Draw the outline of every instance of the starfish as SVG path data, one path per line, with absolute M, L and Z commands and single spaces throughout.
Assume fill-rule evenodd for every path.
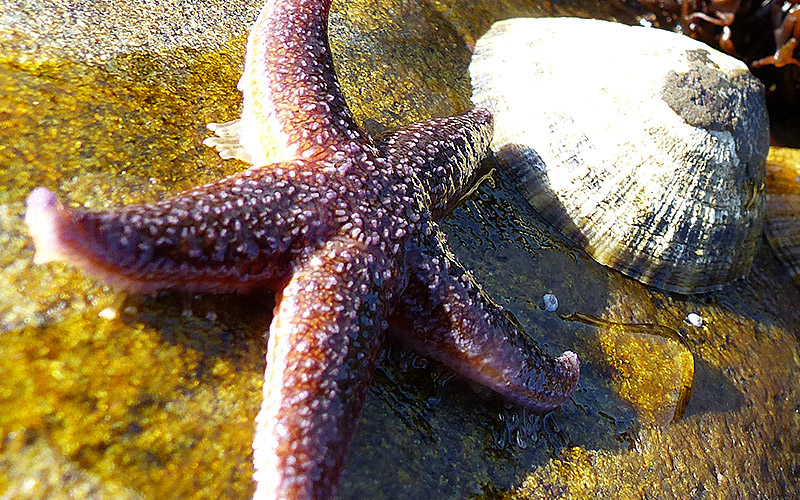
M 334 72 L 326 29 L 331 0 L 268 0 L 249 34 L 244 73 L 238 85 L 244 96 L 241 120 L 209 126 L 217 135 L 205 141 L 226 157 L 237 157 L 253 165 L 240 173 L 151 204 L 131 205 L 104 211 L 86 211 L 65 206 L 47 188 L 39 187 L 28 196 L 26 218 L 36 249 L 35 262 L 65 261 L 112 285 L 136 293 L 170 290 L 209 293 L 244 293 L 257 288 L 276 291 L 276 304 L 269 334 L 262 406 L 257 418 L 254 441 L 255 499 L 332 499 L 385 333 L 514 402 L 539 411 L 549 411 L 569 399 L 579 379 L 579 360 L 570 350 L 555 358 L 548 356 L 502 308 L 492 302 L 450 251 L 436 221 L 447 213 L 484 173 L 480 166 L 492 136 L 493 117 L 480 107 L 457 116 L 414 124 L 373 140 L 357 124 L 345 102 Z

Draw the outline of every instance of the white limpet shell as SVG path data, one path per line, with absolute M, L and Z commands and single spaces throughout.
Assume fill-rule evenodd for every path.
M 470 67 L 474 103 L 494 111 L 495 129 L 492 147 L 500 164 L 512 170 L 520 189 L 537 212 L 598 261 L 654 287 L 685 294 L 712 291 L 749 273 L 762 225 L 764 164 L 769 138 L 763 87 L 741 62 L 687 37 L 654 28 L 634 27 L 603 21 L 566 18 L 512 19 L 496 23 L 477 43 Z

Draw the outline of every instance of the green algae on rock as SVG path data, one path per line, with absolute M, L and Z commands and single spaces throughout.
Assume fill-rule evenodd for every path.
M 240 95 L 235 89 L 247 26 L 255 15 L 255 5 L 227 36 L 216 31 L 217 44 L 188 51 L 170 50 L 84 65 L 77 43 L 67 54 L 51 53 L 52 72 L 41 73 L 19 63 L 36 45 L 0 64 L 0 77 L 9 83 L 0 94 L 0 111 L 16 110 L 0 119 L 0 175 L 6 176 L 0 190 L 0 242 L 7 250 L 0 265 L 4 286 L 0 292 L 0 354 L 4 359 L 0 392 L 0 493 L 16 498 L 189 498 L 249 498 L 252 493 L 250 446 L 263 369 L 265 328 L 271 316 L 260 297 L 194 297 L 166 294 L 153 298 L 124 297 L 58 265 L 38 270 L 31 265 L 32 247 L 22 224 L 23 198 L 39 182 L 63 185 L 62 195 L 101 206 L 150 199 L 240 170 L 240 163 L 219 161 L 201 146 L 206 121 L 237 117 Z M 478 280 L 549 348 L 569 347 L 584 357 L 583 384 L 569 405 L 543 419 L 532 420 L 520 410 L 486 399 L 433 363 L 392 353 L 379 368 L 343 479 L 340 498 L 438 498 L 479 496 L 483 484 L 525 489 L 514 494 L 590 497 L 600 491 L 644 496 L 644 483 L 656 483 L 664 498 L 681 498 L 704 489 L 724 492 L 715 470 L 737 479 L 733 492 L 743 497 L 785 489 L 788 498 L 797 493 L 797 473 L 779 477 L 782 471 L 797 471 L 797 386 L 800 294 L 763 245 L 749 277 L 707 297 L 691 299 L 654 292 L 596 264 L 538 219 L 502 173 L 496 171 L 446 222 L 449 237 Z M 624 380 L 609 375 L 616 349 L 601 350 L 595 340 L 606 332 L 585 323 L 564 320 L 539 308 L 538 300 L 548 290 L 558 296 L 561 314 L 581 313 L 616 323 L 657 324 L 679 331 L 695 361 L 695 377 L 683 420 L 664 426 L 649 422 L 638 407 L 672 408 L 668 391 L 658 402 L 653 394 L 620 394 Z M 438 90 L 466 78 L 455 74 L 449 52 L 414 58 L 398 87 L 419 93 L 420 110 L 406 109 L 373 85 L 366 69 L 353 68 L 347 54 L 355 42 L 345 27 L 332 41 L 338 73 L 362 76 L 342 83 L 361 120 L 374 132 L 437 113 L 450 114 L 469 95 L 438 95 Z M 467 4 L 453 4 L 442 17 L 416 15 L 429 34 L 457 30 L 451 22 L 474 15 Z M 372 26 L 369 11 L 351 16 L 348 2 L 338 2 L 333 22 Z M 400 26 L 407 12 L 421 12 L 416 2 L 391 2 L 385 7 Z M 117 3 L 138 13 L 120 22 L 129 33 L 148 11 L 146 5 Z M 403 40 L 418 55 L 439 44 L 410 36 Z M 633 372 L 659 363 L 676 374 L 678 367 L 652 353 Z M 691 310 L 701 313 L 707 325 L 697 331 L 682 321 Z M 375 42 L 396 60 L 405 57 L 388 39 Z M 97 42 L 96 52 L 113 54 L 107 39 Z M 165 158 L 145 158 L 138 144 Z M 453 75 L 447 84 L 434 82 L 436 74 Z M 86 43 L 93 43 L 95 33 L 84 25 Z M 513 426 L 514 440 L 497 438 Z M 584 467 L 589 461 L 602 464 L 593 472 Z M 466 65 L 469 50 L 456 48 Z M 115 126 L 103 132 L 106 115 Z M 64 89 L 76 100 L 58 97 Z M 365 53 L 358 64 L 372 64 Z M 114 154 L 112 142 L 126 153 Z M 365 40 L 376 34 L 355 33 Z M 39 44 L 53 35 L 35 37 Z
M 205 134 L 204 122 L 197 122 L 196 116 L 207 117 L 216 112 L 224 116 L 229 108 L 238 106 L 237 98 L 223 84 L 234 85 L 240 73 L 228 63 L 242 47 L 241 37 L 214 54 L 183 53 L 184 65 L 191 64 L 188 76 L 183 66 L 169 86 L 152 84 L 158 77 L 144 58 L 137 56 L 121 56 L 125 61 L 109 61 L 139 70 L 135 73 L 143 80 L 127 79 L 106 67 L 59 59 L 27 61 L 11 53 L 4 54 L 3 70 L 0 74 L 0 112 L 5 117 L 0 123 L 0 153 L 4 158 L 0 181 L 7 189 L 0 189 L 0 223 L 4 228 L 1 238 L 9 237 L 8 248 L 1 258 L 0 277 L 16 286 L 3 288 L 0 293 L 7 296 L 0 304 L 0 323 L 7 326 L 39 323 L 57 318 L 62 310 L 79 308 L 100 298 L 102 292 L 88 280 L 70 270 L 55 275 L 42 268 L 30 267 L 32 248 L 21 230 L 22 201 L 26 192 L 38 185 L 56 186 L 67 200 L 83 200 L 85 207 L 99 207 L 157 197 L 204 181 L 209 174 L 223 176 L 240 168 L 234 163 L 208 168 L 219 163 L 213 153 L 198 142 Z M 196 107 L 196 114 L 184 113 L 192 107 Z M 51 282 L 53 286 L 42 288 L 41 282 Z
M 260 309 L 224 299 L 206 314 L 215 316 L 220 308 L 229 311 L 212 321 L 201 314 L 208 305 L 194 300 L 182 306 L 192 308 L 181 311 L 179 304 L 128 301 L 117 306 L 117 318 L 104 319 L 96 307 L 47 327 L 27 327 L 2 334 L 3 355 L 17 362 L 2 364 L 0 375 L 15 385 L 5 386 L 0 396 L 3 411 L 0 420 L 0 433 L 5 436 L 0 461 L 9 464 L 3 468 L 11 498 L 52 498 L 67 485 L 47 482 L 69 479 L 72 490 L 93 492 L 96 488 L 115 497 L 158 498 L 169 492 L 177 498 L 247 497 L 252 489 L 248 481 L 220 481 L 220 478 L 247 477 L 253 472 L 249 458 L 256 401 L 249 405 L 250 395 L 259 392 L 264 345 L 260 333 L 251 324 L 238 321 L 235 316 L 266 319 Z M 48 455 L 48 466 L 27 467 L 23 460 L 32 452 Z M 213 471 L 220 476 L 183 474 L 187 470 Z

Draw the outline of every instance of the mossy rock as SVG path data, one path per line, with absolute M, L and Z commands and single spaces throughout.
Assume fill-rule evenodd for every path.
M 33 187 L 47 185 L 73 206 L 102 207 L 155 199 L 242 169 L 236 161 L 221 161 L 201 144 L 207 122 L 235 118 L 241 106 L 235 84 L 240 74 L 246 31 L 258 10 L 257 2 L 113 3 L 87 3 L 67 13 L 51 3 L 10 0 L 0 6 L 0 186 L 0 280 L 0 437 L 0 496 L 11 498 L 250 498 L 253 490 L 250 446 L 260 400 L 266 336 L 272 310 L 271 296 L 130 296 L 118 293 L 63 265 L 33 266 L 33 249 L 22 219 L 24 199 Z M 389 345 L 376 375 L 341 482 L 340 498 L 589 498 L 602 494 L 635 498 L 797 496 L 800 383 L 800 292 L 763 244 L 750 276 L 717 293 L 693 298 L 657 293 L 594 263 L 541 221 L 498 169 L 443 223 L 455 250 L 485 288 L 552 354 L 571 348 L 583 358 L 582 384 L 570 403 L 543 418 L 487 396 L 436 364 Z M 415 2 L 337 1 L 331 16 L 332 47 L 345 92 L 359 120 L 373 133 L 428 117 L 453 114 L 469 106 L 468 65 L 471 41 L 494 20 L 506 15 L 593 14 L 582 8 L 597 2 L 551 2 L 545 8 L 531 2 Z M 636 14 L 607 3 L 601 15 L 635 22 Z M 556 314 L 543 310 L 540 297 L 553 292 L 562 305 Z M 704 317 L 704 327 L 694 327 L 684 321 L 690 311 Z

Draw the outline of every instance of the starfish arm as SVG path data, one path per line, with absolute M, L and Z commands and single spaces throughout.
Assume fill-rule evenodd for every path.
M 483 108 L 474 108 L 460 115 L 412 124 L 392 133 L 379 137 L 377 144 L 378 149 L 395 164 L 407 166 L 413 169 L 425 188 L 430 194 L 430 210 L 434 219 L 438 219 L 450 211 L 464 195 L 473 188 L 476 180 L 484 173 L 481 164 L 491 141 L 493 130 L 493 118 L 490 112 Z
M 359 128 L 345 102 L 334 69 L 328 41 L 327 24 L 331 0 L 268 0 L 263 7 L 248 37 L 244 74 L 238 84 L 243 96 L 242 119 L 233 127 L 215 123 L 211 130 L 221 129 L 221 136 L 233 129 L 246 154 L 242 157 L 255 165 L 296 157 L 309 158 L 313 156 L 334 154 L 342 143 L 354 140 L 363 144 L 371 143 L 370 138 Z M 211 139 L 207 144 L 214 145 L 225 140 Z
M 255 478 L 257 485 L 255 498 L 261 500 L 285 499 L 326 500 L 334 498 L 334 491 L 355 426 L 362 409 L 385 329 L 383 304 L 386 291 L 386 269 L 357 242 L 334 239 L 310 256 L 282 292 L 270 330 L 262 409 L 258 415 L 254 449 Z
M 69 208 L 60 203 L 54 194 L 45 188 L 37 188 L 28 197 L 25 219 L 36 246 L 35 262 L 62 261 L 76 266 L 105 282 L 130 291 L 145 293 L 162 289 L 204 292 L 231 292 L 263 287 L 274 289 L 289 278 L 289 263 L 293 253 L 318 237 L 333 216 L 330 209 L 319 209 L 333 198 L 324 196 L 332 188 L 319 185 L 325 175 L 308 173 L 308 178 L 301 179 L 296 170 L 301 162 L 295 162 L 289 170 L 281 165 L 251 169 L 216 182 L 186 191 L 172 198 L 148 205 L 130 205 L 119 209 L 95 212 Z
M 555 359 L 544 353 L 511 316 L 490 300 L 456 258 L 447 250 L 440 236 L 432 238 L 427 246 L 415 251 L 408 286 L 390 320 L 390 330 L 402 343 L 445 364 L 457 373 L 488 387 L 514 402 L 538 411 L 547 411 L 557 407 L 569 399 L 579 380 L 580 364 L 576 355 L 568 350 Z

